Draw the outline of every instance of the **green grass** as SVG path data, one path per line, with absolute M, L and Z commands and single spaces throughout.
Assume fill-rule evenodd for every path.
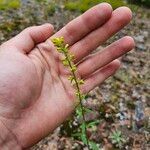
M 21 4 L 20 0 L 0 0 L 0 10 L 7 10 L 12 9 L 16 9 L 20 7 L 20 2 Z
M 150 7 L 150 0 L 128 0 L 129 4 L 130 3 L 138 4 L 139 6 L 143 5 L 147 7 Z
M 73 11 L 77 11 L 84 12 L 90 8 L 91 7 L 102 2 L 107 2 L 112 5 L 113 9 L 117 9 L 116 8 L 127 4 L 122 0 L 91 0 L 93 1 L 89 0 L 76 0 L 75 2 L 73 1 L 66 2 L 65 5 L 66 9 Z

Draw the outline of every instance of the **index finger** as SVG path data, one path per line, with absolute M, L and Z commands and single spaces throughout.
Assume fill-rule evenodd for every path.
M 111 16 L 112 12 L 112 8 L 110 4 L 106 3 L 103 3 L 99 4 L 90 9 L 80 16 L 70 22 L 55 34 L 50 38 L 59 37 L 63 36 L 65 40 L 65 42 L 71 46 L 72 45 L 76 42 L 78 41 L 92 31 L 98 28 L 106 22 Z

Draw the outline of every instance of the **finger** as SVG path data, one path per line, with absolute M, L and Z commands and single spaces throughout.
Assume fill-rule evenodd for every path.
M 76 61 L 76 62 L 80 60 L 84 57 L 86 56 L 94 50 L 101 44 L 104 42 L 114 34 L 118 32 L 120 30 L 126 25 L 129 23 L 132 17 L 132 13 L 129 8 L 125 7 L 121 7 L 113 11 L 111 18 L 101 27 L 91 33 L 85 37 L 80 41 L 79 41 L 72 46 L 71 48 L 71 52 L 75 55 Z
M 100 84 L 106 79 L 112 75 L 119 69 L 120 65 L 120 61 L 119 60 L 115 60 L 100 70 L 90 76 L 88 76 L 90 77 L 86 79 L 84 85 L 83 84 L 82 89 L 83 93 L 87 93 L 91 90 L 93 89 Z
M 29 27 L 24 30 L 19 34 L 5 43 L 3 44 L 5 45 L 15 47 L 25 53 L 27 53 L 31 51 L 35 46 L 37 44 L 44 41 L 50 37 L 52 35 L 53 31 L 53 27 L 52 25 L 47 23 L 48 24 L 40 25 L 42 26 L 37 26 Z
M 106 65 L 114 60 L 118 58 L 132 49 L 133 49 L 134 45 L 134 41 L 131 37 L 127 36 L 115 42 L 109 46 L 105 48 L 101 53 L 101 51 L 94 54 L 90 56 L 78 66 L 78 71 L 79 75 L 83 78 L 94 72 L 100 68 Z M 90 66 L 92 67 L 89 67 Z
M 99 27 L 107 21 L 111 16 L 112 10 L 112 6 L 111 8 L 110 4 L 105 3 L 101 3 L 101 4 L 95 6 L 89 10 L 87 11 L 82 15 L 78 17 L 69 23 L 59 31 L 55 34 L 54 35 L 52 38 L 55 37 L 59 37 L 63 36 L 65 40 L 65 42 L 69 44 L 70 45 L 74 44 L 74 43 L 82 38 L 87 34 L 93 30 Z

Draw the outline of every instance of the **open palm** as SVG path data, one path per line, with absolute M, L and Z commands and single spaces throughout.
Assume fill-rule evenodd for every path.
M 109 4 L 103 3 L 92 8 L 82 15 L 72 21 L 59 31 L 52 36 L 53 28 L 50 24 L 34 27 L 29 27 L 12 39 L 3 44 L 0 48 L 0 119 L 2 123 L 11 133 L 16 139 L 22 147 L 26 148 L 31 146 L 52 131 L 66 119 L 71 113 L 73 111 L 75 102 L 74 89 L 68 80 L 69 71 L 62 64 L 60 60 L 61 57 L 51 42 L 50 38 L 63 36 L 65 40 L 70 46 L 70 50 L 75 56 L 75 61 L 78 65 L 77 72 L 80 78 L 84 79 L 86 83 L 82 86 L 82 90 L 85 94 L 88 92 L 105 80 L 105 79 L 114 74 L 121 64 L 117 58 L 129 51 L 134 47 L 134 40 L 130 37 L 125 37 L 113 43 L 101 51 L 91 55 L 88 55 L 110 37 L 117 32 L 127 24 L 128 24 L 131 18 L 131 11 L 125 7 L 119 8 L 112 12 L 112 10 Z

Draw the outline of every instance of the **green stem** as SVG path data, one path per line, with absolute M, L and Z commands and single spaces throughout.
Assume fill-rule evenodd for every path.
M 65 60 L 67 63 L 68 67 L 70 67 L 70 70 L 72 74 L 72 77 L 75 83 L 76 88 L 76 92 L 79 100 L 79 104 L 81 108 L 81 114 L 83 118 L 83 122 L 84 128 L 82 128 L 82 131 L 85 137 L 86 141 L 86 142 L 88 149 L 90 149 L 89 142 L 87 135 L 87 129 L 85 116 L 84 111 L 84 107 L 82 103 L 83 96 L 80 90 L 80 89 L 79 85 L 82 83 L 78 82 L 82 80 L 77 81 L 79 80 L 78 79 L 75 74 L 76 68 L 75 64 L 74 66 L 72 55 L 69 54 L 68 44 L 65 44 L 64 39 L 63 37 L 59 37 L 61 38 L 56 38 L 52 39 L 52 41 L 57 48 L 57 49 L 59 52 L 64 54 L 65 56 L 64 66 L 65 64 L 66 66 Z
M 80 88 L 76 77 L 75 72 L 74 70 L 71 70 L 71 72 L 73 76 L 77 90 L 77 93 L 79 93 L 78 97 L 81 108 L 82 115 L 83 119 L 84 127 L 85 127 L 85 131 L 86 141 L 88 149 L 90 149 L 89 145 L 89 141 L 87 136 L 87 132 L 86 121 L 84 111 L 84 107 L 82 103 L 82 100 Z M 65 53 L 66 61 L 67 59 L 70 68 L 73 68 L 72 63 L 70 61 L 67 53 Z

